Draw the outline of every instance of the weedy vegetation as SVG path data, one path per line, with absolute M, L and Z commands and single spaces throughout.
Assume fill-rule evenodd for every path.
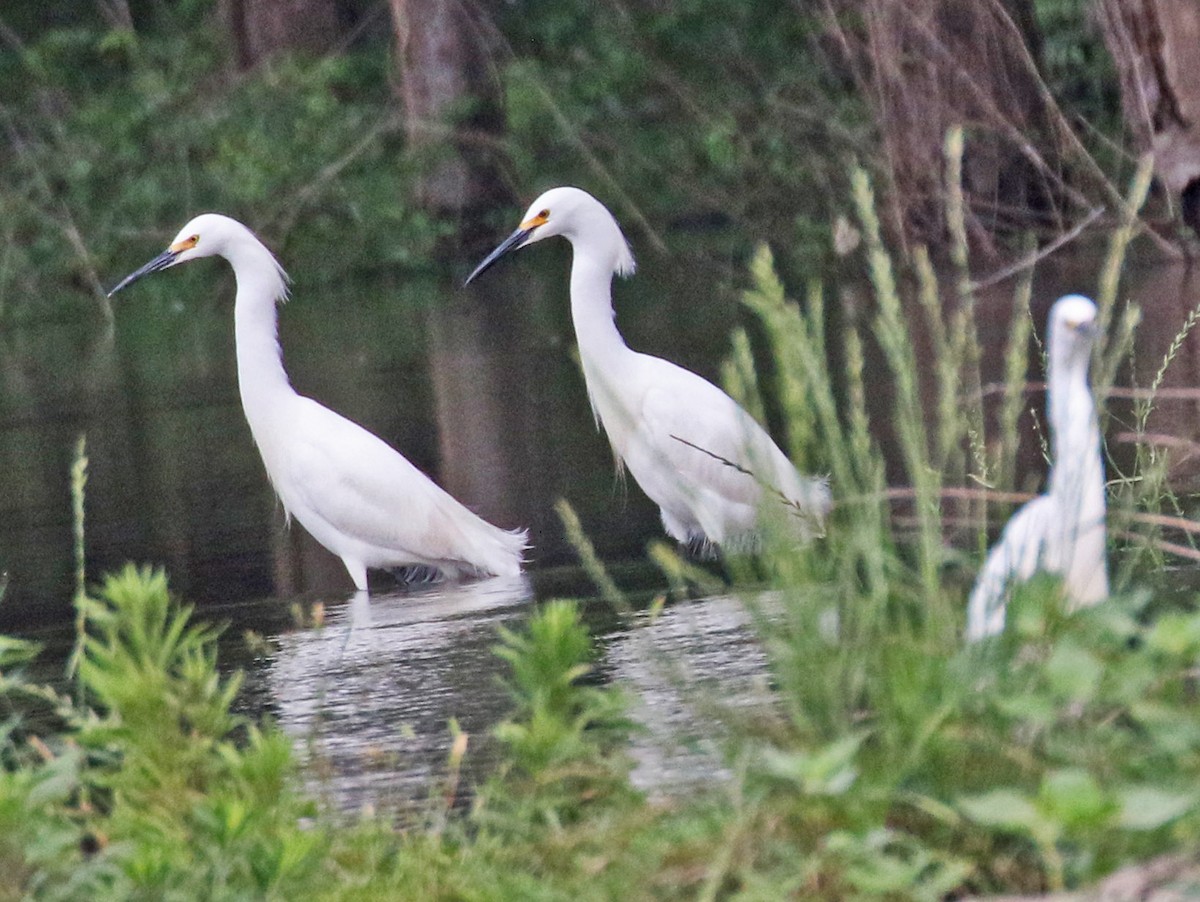
M 1036 579 L 1016 595 L 1003 636 L 971 647 L 960 641 L 965 591 L 990 529 L 1012 505 L 1016 420 L 1028 404 L 1024 364 L 1032 335 L 1029 275 L 1018 283 L 1001 387 L 990 392 L 979 377 L 971 281 L 960 271 L 948 308 L 923 250 L 896 266 L 879 233 L 868 176 L 856 170 L 851 179 L 876 304 L 863 320 L 833 309 L 815 283 L 800 304 L 789 300 L 765 248 L 755 258 L 745 302 L 761 321 L 774 354 L 771 379 L 755 374 L 747 340 L 739 337 L 726 370 L 731 385 L 751 392 L 770 383 L 785 409 L 790 451 L 803 469 L 827 469 L 839 502 L 823 540 L 798 549 L 769 528 L 763 554 L 726 562 L 736 584 L 768 588 L 742 594 L 769 662 L 770 703 L 751 717 L 706 699 L 702 712 L 728 764 L 729 780 L 681 798 L 650 800 L 630 783 L 632 723 L 624 690 L 590 678 L 599 651 L 572 602 L 545 603 L 522 630 L 501 632 L 496 651 L 509 664 L 510 711 L 494 730 L 502 752 L 493 775 L 474 788 L 457 785 L 469 738 L 449 732 L 449 779 L 409 821 L 333 813 L 306 796 L 292 740 L 273 725 L 233 713 L 241 677 L 218 671 L 215 630 L 171 598 L 163 573 L 131 566 L 90 591 L 80 582 L 74 698 L 31 683 L 23 670 L 38 649 L 16 638 L 0 641 L 6 719 L 0 735 L 0 860 L 10 898 L 591 899 L 938 898 L 966 892 L 1033 891 L 1083 886 L 1129 862 L 1196 845 L 1200 825 L 1200 715 L 1194 702 L 1200 647 L 1200 609 L 1155 591 L 1154 572 L 1166 553 L 1189 547 L 1159 535 L 1187 506 L 1169 490 L 1160 456 L 1139 451 L 1129 474 L 1113 470 L 1111 519 L 1119 564 L 1114 598 L 1095 608 L 1066 617 L 1053 579 Z M 868 349 L 877 348 L 890 374 L 903 489 L 890 488 L 861 373 Z M 1137 309 L 1116 305 L 1118 265 L 1111 264 L 1096 292 L 1112 328 L 1094 366 L 1102 396 L 1128 347 Z M 679 593 L 713 580 L 662 544 L 651 551 Z M 610 604 L 624 605 L 565 503 L 559 511 Z M 918 384 L 914 323 L 927 330 L 937 353 L 929 384 Z M 1182 343 L 1182 332 L 1134 408 L 1143 429 L 1163 372 Z M 73 474 L 80 545 L 86 462 L 81 441 Z M 1131 211 L 1111 250 L 1118 262 L 1133 231 Z M 1147 185 L 1144 167 L 1132 186 L 1128 209 L 1135 210 Z M 952 133 L 946 153 L 961 152 Z
M 1193 502 L 1171 489 L 1166 452 L 1146 435 L 1165 374 L 1200 318 L 1193 310 L 1146 385 L 1131 385 L 1130 455 L 1108 458 L 1113 599 L 1066 617 L 1053 579 L 1036 579 L 1016 594 L 1004 635 L 969 648 L 960 641 L 967 588 L 994 532 L 1019 501 L 1017 437 L 1043 399 L 1026 385 L 1042 324 L 1031 316 L 1033 246 L 1016 280 L 1000 383 L 984 381 L 968 252 L 962 130 L 950 130 L 942 164 L 950 272 L 939 277 L 930 252 L 913 243 L 900 256 L 888 248 L 868 170 L 841 163 L 878 138 L 868 107 L 826 56 L 822 16 L 730 0 L 686 4 L 521 4 L 501 22 L 515 50 L 501 66 L 513 184 L 529 187 L 551 172 L 607 189 L 652 247 L 665 242 L 648 224 L 688 212 L 675 252 L 735 259 L 764 235 L 778 242 L 754 255 L 744 301 L 756 329 L 736 333 L 724 377 L 733 394 L 759 416 L 778 407 L 789 453 L 803 472 L 829 472 L 838 503 L 822 540 L 797 549 L 769 526 L 762 554 L 724 562 L 768 661 L 769 701 L 751 713 L 705 696 L 696 718 L 723 755 L 728 778 L 680 797 L 648 797 L 630 782 L 633 722 L 627 691 L 597 679 L 598 648 L 573 602 L 544 603 L 524 628 L 497 637 L 512 707 L 494 729 L 500 752 L 493 774 L 477 786 L 459 785 L 471 738 L 447 728 L 447 776 L 410 818 L 331 812 L 307 794 L 295 743 L 276 726 L 235 712 L 241 676 L 218 669 L 217 630 L 172 597 L 164 573 L 132 566 L 89 588 L 83 572 L 84 446 L 74 468 L 77 641 L 63 689 L 43 687 L 29 675 L 37 644 L 0 635 L 0 899 L 470 899 L 925 899 L 1084 887 L 1125 864 L 1200 845 L 1200 607 L 1163 583 L 1165 563 L 1198 557 Z M 230 74 L 205 4 L 160 5 L 161 24 L 146 34 L 59 28 L 0 55 L 0 76 L 21 89 L 0 104 L 9 164 L 0 173 L 0 321 L 18 327 L 62 306 L 107 309 L 102 273 L 122 271 L 131 241 L 157 245 L 187 206 L 223 208 L 269 230 L 315 281 L 332 284 L 384 266 L 411 276 L 430 270 L 429 247 L 453 227 L 402 203 L 422 162 L 408 156 L 389 78 L 390 52 L 337 54 L 310 64 L 284 58 L 253 78 Z M 1102 405 L 1128 367 L 1139 308 L 1120 299 L 1120 276 L 1151 174 L 1144 160 L 1126 194 L 1100 192 L 1118 220 L 1095 290 L 1104 332 L 1091 379 Z M 1115 109 L 1078 34 L 1076 3 L 1039 2 L 1054 95 L 1081 95 L 1089 122 Z M 828 247 L 841 244 L 840 269 L 861 263 L 870 289 L 856 306 L 816 281 L 797 292 L 778 273 L 832 269 Z M 676 596 L 714 592 L 715 578 L 661 543 L 650 549 Z M 566 505 L 559 512 L 606 604 L 630 610 Z M 868 358 L 886 374 L 886 408 L 863 378 Z M 854 207 L 830 243 L 828 223 L 845 195 Z M 772 367 L 759 373 L 751 350 L 764 337 Z M 655 610 L 634 629 L 653 631 Z

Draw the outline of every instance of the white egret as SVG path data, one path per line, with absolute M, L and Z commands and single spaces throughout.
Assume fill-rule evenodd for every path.
M 763 495 L 779 501 L 794 532 L 803 539 L 819 532 L 831 499 L 825 480 L 802 476 L 759 424 L 720 389 L 694 373 L 665 360 L 629 349 L 616 327 L 611 295 L 612 276 L 633 274 L 635 261 L 615 218 L 598 200 L 578 188 L 558 187 L 544 193 L 530 207 L 516 231 L 479 264 L 467 281 L 472 281 L 508 252 L 559 234 L 571 243 L 570 305 L 586 386 L 595 419 L 607 434 L 619 469 L 625 465 L 648 496 L 659 506 L 665 532 L 682 543 L 707 547 L 709 543 L 734 550 L 752 547 L 758 531 Z
M 143 276 L 199 257 L 222 256 L 233 268 L 237 285 L 234 313 L 239 388 L 244 412 L 269 477 L 289 517 L 295 517 L 321 544 L 341 558 L 358 590 L 366 590 L 368 568 L 432 567 L 447 575 L 518 575 L 527 535 L 521 531 L 505 531 L 484 521 L 444 491 L 399 453 L 369 431 L 293 390 L 284 369 L 277 333 L 277 304 L 287 299 L 287 276 L 268 249 L 243 224 L 219 214 L 202 214 L 185 225 L 168 249 L 116 285 L 109 297 Z
M 1047 493 L 1027 503 L 1012 517 L 989 555 L 969 599 L 967 635 L 972 641 L 999 632 L 1004 626 L 1007 603 L 1012 587 L 1040 571 L 1061 576 L 1068 609 L 1094 605 L 1108 596 L 1106 560 L 1105 487 L 1097 413 L 1087 379 L 1088 367 L 1096 332 L 1097 309 L 1092 301 L 1076 294 L 1059 298 L 1050 311 L 1048 329 L 1047 406 L 1052 458 Z

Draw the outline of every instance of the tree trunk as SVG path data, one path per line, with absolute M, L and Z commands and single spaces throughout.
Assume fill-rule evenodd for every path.
M 432 155 L 418 186 L 418 200 L 433 213 L 459 215 L 466 224 L 474 217 L 462 216 L 509 200 L 501 185 L 496 149 L 502 125 L 497 83 L 490 70 L 493 53 L 489 44 L 490 24 L 479 4 L 450 0 L 390 0 L 399 51 L 400 94 L 406 111 L 409 146 L 416 152 Z
M 300 51 L 318 54 L 329 50 L 341 36 L 338 0 L 220 0 L 220 11 L 233 38 L 238 68 L 251 69 L 279 51 Z
M 477 259 L 498 241 L 493 222 L 481 213 L 503 204 L 518 213 L 502 178 L 497 149 L 503 125 L 497 80 L 492 73 L 493 48 L 488 37 L 493 31 L 483 3 L 458 0 L 390 0 L 398 48 L 399 93 L 404 106 L 409 151 L 422 163 L 415 187 L 416 202 L 433 214 L 453 221 L 453 228 L 436 255 L 459 266 L 459 273 L 429 310 L 430 374 L 434 390 L 439 443 L 439 483 L 483 516 L 506 527 L 521 524 L 522 430 L 513 428 L 513 418 L 523 410 L 514 393 L 521 372 L 519 350 L 529 344 L 528 328 L 519 312 L 525 298 L 501 296 L 502 280 L 490 279 L 486 286 L 461 287 L 462 265 Z
M 1200 232 L 1200 55 L 1200 8 L 1194 4 L 1153 0 L 1100 0 L 1099 9 L 1105 40 L 1119 72 L 1123 114 L 1139 151 L 1154 151 L 1156 173 L 1174 202 L 1181 204 L 1183 220 Z

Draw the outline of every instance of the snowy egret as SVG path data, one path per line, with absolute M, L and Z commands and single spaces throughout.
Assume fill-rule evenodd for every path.
M 342 559 L 358 591 L 367 589 L 367 568 L 391 569 L 414 565 L 434 568 L 449 576 L 518 574 L 527 537 L 523 531 L 505 531 L 486 522 L 445 492 L 399 453 L 369 431 L 293 390 L 284 369 L 277 333 L 277 304 L 287 298 L 287 276 L 268 249 L 242 223 L 218 214 L 203 214 L 188 223 L 164 252 L 125 278 L 110 292 L 111 296 L 143 276 L 201 257 L 220 255 L 233 267 L 237 286 L 234 310 L 238 381 L 244 412 L 269 477 L 289 517 L 294 517 L 324 546 Z
M 1002 631 L 1010 588 L 1041 571 L 1061 576 L 1069 609 L 1096 604 L 1107 596 L 1105 505 L 1105 484 L 1097 413 L 1086 376 L 1096 332 L 1096 304 L 1078 294 L 1059 298 L 1050 311 L 1048 328 L 1047 405 L 1052 457 L 1047 493 L 1027 503 L 1012 517 L 988 557 L 969 599 L 967 637 L 974 640 Z
M 665 532 L 680 542 L 707 548 L 710 543 L 733 551 L 753 547 L 760 523 L 760 507 L 764 494 L 781 502 L 792 530 L 803 539 L 819 532 L 831 499 L 825 480 L 801 476 L 761 426 L 720 389 L 699 376 L 664 359 L 630 350 L 617 329 L 611 297 L 613 275 L 631 275 L 636 265 L 616 219 L 597 199 L 576 187 L 553 188 L 534 201 L 516 231 L 483 260 L 466 281 L 471 282 L 506 253 L 559 234 L 572 244 L 570 303 L 584 377 L 594 417 L 607 433 L 619 471 L 624 465 L 659 508 Z

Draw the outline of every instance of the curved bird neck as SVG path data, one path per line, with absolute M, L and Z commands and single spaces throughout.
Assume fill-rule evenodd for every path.
M 1103 493 L 1104 476 L 1101 460 L 1101 443 L 1096 409 L 1087 378 L 1088 358 L 1062 356 L 1050 359 L 1048 415 L 1051 430 L 1053 463 L 1049 492 L 1056 495 L 1071 494 L 1078 498 L 1081 493 Z
M 277 331 L 277 304 L 287 296 L 286 275 L 266 247 L 247 232 L 247 240 L 225 254 L 234 271 L 237 287 L 235 306 L 235 334 L 239 389 L 245 412 L 253 433 L 258 433 L 258 425 L 277 408 L 277 402 L 282 397 L 295 394 L 284 369 Z
M 581 357 L 586 367 L 593 366 L 602 368 L 619 362 L 622 357 L 633 354 L 617 329 L 611 294 L 611 285 L 614 272 L 612 264 L 587 248 L 575 245 L 570 280 L 570 295 L 572 318 Z

